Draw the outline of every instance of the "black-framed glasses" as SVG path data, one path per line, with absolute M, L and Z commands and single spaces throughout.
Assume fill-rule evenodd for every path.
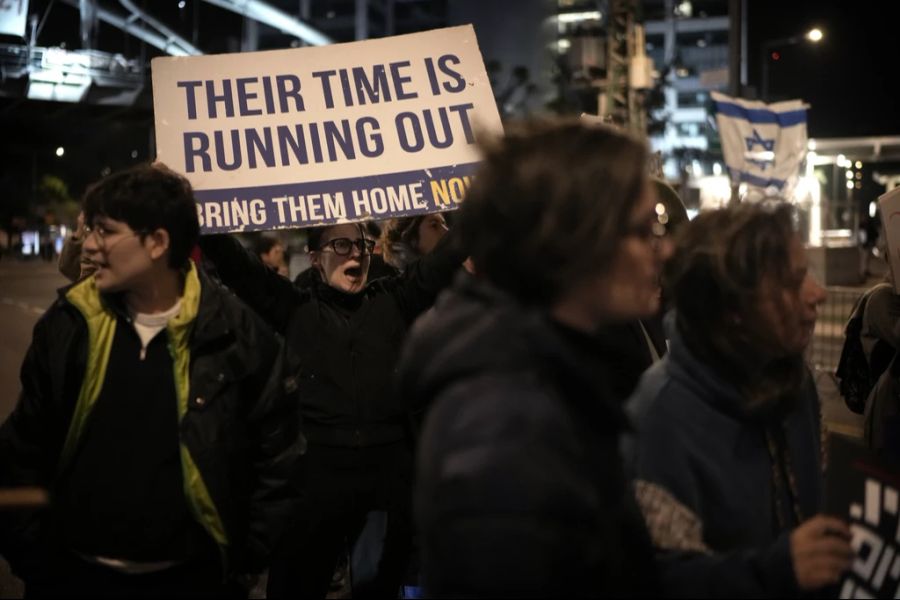
M 364 256 L 372 254 L 376 245 L 374 240 L 362 238 L 354 240 L 347 238 L 335 238 L 323 244 L 320 250 L 325 250 L 326 247 L 330 248 L 337 256 L 346 256 L 351 254 L 354 247 L 358 249 L 359 253 Z

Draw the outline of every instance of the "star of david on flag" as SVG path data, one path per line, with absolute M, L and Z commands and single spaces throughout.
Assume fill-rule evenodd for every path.
M 715 104 L 717 121 L 725 162 L 733 181 L 746 183 L 759 188 L 774 188 L 784 196 L 794 187 L 800 174 L 800 168 L 807 151 L 807 106 L 800 99 L 769 104 L 732 97 L 716 92 L 711 92 Z

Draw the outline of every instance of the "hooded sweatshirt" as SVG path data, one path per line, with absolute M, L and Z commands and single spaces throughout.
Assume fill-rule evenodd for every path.
M 679 332 L 673 312 L 665 322 L 670 344 L 669 354 L 645 374 L 626 408 L 635 422 L 636 433 L 628 459 L 635 472 L 638 499 L 661 560 L 664 589 L 674 597 L 786 597 L 798 594 L 790 553 L 789 533 L 800 521 L 812 517 L 823 508 L 823 490 L 819 399 L 809 371 L 788 413 L 765 421 L 746 414 L 746 401 L 737 387 L 696 357 Z M 768 443 L 774 434 L 780 440 L 776 448 Z

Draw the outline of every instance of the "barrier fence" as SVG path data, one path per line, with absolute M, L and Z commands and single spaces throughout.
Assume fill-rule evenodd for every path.
M 865 291 L 865 288 L 852 287 L 830 286 L 827 290 L 827 298 L 824 304 L 820 306 L 814 334 L 807 352 L 807 356 L 811 367 L 817 371 L 833 375 L 838 363 L 844 339 L 844 328 L 855 304 Z

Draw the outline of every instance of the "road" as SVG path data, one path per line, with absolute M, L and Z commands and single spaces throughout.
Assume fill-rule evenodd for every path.
M 4 420 L 12 410 L 20 392 L 19 370 L 31 339 L 33 327 L 39 318 L 56 297 L 56 290 L 67 283 L 66 279 L 58 273 L 55 264 L 36 261 L 16 261 L 5 258 L 0 261 L 0 329 L 3 333 L 0 337 L 0 421 Z M 21 598 L 23 593 L 22 583 L 10 575 L 6 563 L 0 559 L 0 598 Z
M 55 264 L 36 261 L 16 261 L 5 258 L 0 261 L 0 330 L 4 331 L 0 339 L 0 421 L 11 412 L 20 391 L 19 370 L 31 339 L 33 327 L 41 315 L 56 297 L 56 290 L 68 282 L 57 270 Z

